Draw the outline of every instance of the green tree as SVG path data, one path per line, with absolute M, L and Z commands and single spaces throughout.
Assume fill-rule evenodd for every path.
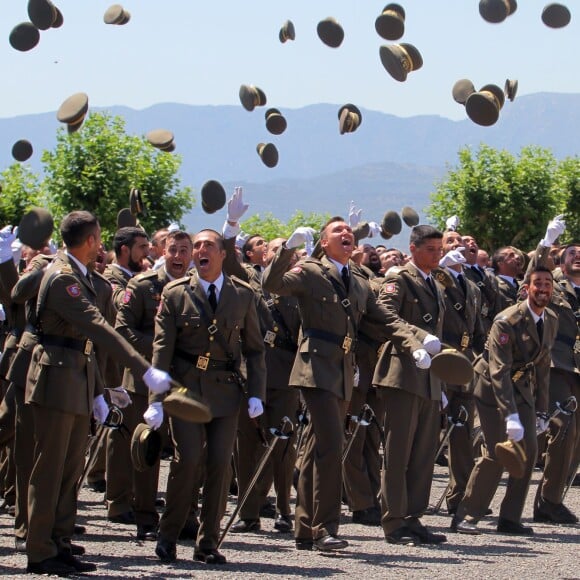
M 26 165 L 15 163 L 3 171 L 0 175 L 0 227 L 7 225 L 17 225 L 24 214 L 33 207 L 41 204 L 41 197 L 38 176 Z
M 99 218 L 103 232 L 103 240 L 108 244 L 116 228 L 117 215 L 120 209 L 128 206 L 130 188 L 140 189 L 146 209 L 146 216 L 139 216 L 140 223 L 149 233 L 174 221 L 178 221 L 195 204 L 189 187 L 182 187 L 177 173 L 181 163 L 180 156 L 156 150 L 142 137 L 126 135 L 124 121 L 120 116 L 112 117 L 106 113 L 93 113 L 88 117 L 80 131 L 69 135 L 65 129 L 59 129 L 55 151 L 44 151 L 42 158 L 45 168 L 44 186 L 51 211 L 57 223 L 68 212 L 79 209 L 84 209 L 94 212 Z
M 249 234 L 258 234 L 262 236 L 267 240 L 271 240 L 278 237 L 283 237 L 288 238 L 297 227 L 302 226 L 313 227 L 318 233 L 326 221 L 330 218 L 330 214 L 320 214 L 313 212 L 307 213 L 297 210 L 286 223 L 277 218 L 270 212 L 263 215 L 256 214 L 241 223 L 241 227 L 243 231 Z
M 566 194 L 561 191 L 556 178 L 558 163 L 550 151 L 537 147 L 523 147 L 517 159 L 507 151 L 500 151 L 482 144 L 475 154 L 468 147 L 459 151 L 459 166 L 450 170 L 431 196 L 432 202 L 427 212 L 438 227 L 443 228 L 447 217 L 458 215 L 461 221 L 460 232 L 472 234 L 485 249 L 495 249 L 504 245 L 515 245 L 523 249 L 534 248 L 544 232 L 547 223 L 558 211 Z
M 555 180 L 557 185 L 557 194 L 559 201 L 559 211 L 565 215 L 567 229 L 562 240 L 568 242 L 580 240 L 580 157 L 567 158 L 560 163 L 556 172 Z

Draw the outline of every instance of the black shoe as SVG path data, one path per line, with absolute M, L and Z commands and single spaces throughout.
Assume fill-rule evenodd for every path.
M 430 544 L 435 545 L 443 543 L 447 541 L 446 535 L 442 534 L 434 533 L 428 530 L 422 523 L 417 520 L 408 526 L 412 533 L 419 539 L 421 544 Z
M 80 556 L 85 554 L 86 550 L 85 550 L 84 546 L 77 544 L 70 543 L 70 547 L 72 555 L 76 556 Z
M 448 460 L 444 453 L 441 453 L 438 457 L 435 462 L 436 465 L 443 467 L 448 467 Z
M 57 558 L 66 565 L 72 567 L 77 572 L 83 573 L 96 571 L 97 567 L 94 563 L 82 562 L 82 561 L 69 552 L 64 552 L 59 554 Z
M 511 521 L 503 518 L 499 518 L 497 528 L 497 532 L 506 534 L 517 535 L 530 536 L 534 534 L 534 532 L 532 528 L 528 526 L 525 526 L 520 523 Z
M 578 523 L 578 517 L 574 514 L 563 504 L 555 504 L 543 498 L 541 498 L 534 510 L 533 521 L 536 522 L 552 523 L 567 524 L 573 524 Z
M 176 543 L 166 540 L 159 538 L 156 545 L 155 552 L 159 559 L 164 563 L 170 563 L 176 561 Z
M 86 485 L 87 488 L 96 493 L 104 493 L 106 490 L 106 480 L 99 480 L 92 482 L 88 482 Z
M 157 527 L 153 525 L 137 525 L 137 539 L 141 541 L 153 541 L 157 540 Z
M 75 525 L 74 528 L 74 535 L 82 535 L 86 533 L 86 527 L 81 525 Z
M 20 538 L 16 537 L 15 540 L 15 551 L 19 553 L 26 553 L 26 539 L 24 538 Z
M 580 473 L 577 473 L 574 478 L 571 484 L 572 487 L 580 487 Z
M 313 542 L 313 548 L 314 550 L 326 552 L 331 551 L 342 550 L 349 546 L 347 540 L 340 539 L 334 536 L 329 534 L 322 537 L 318 539 Z
M 29 562 L 26 569 L 27 573 L 31 573 L 45 575 L 67 576 L 77 572 L 74 567 L 66 564 L 56 556 L 52 558 L 49 558 L 42 561 L 33 563 Z
M 314 543 L 312 539 L 296 539 L 295 542 L 297 551 L 298 550 L 309 550 L 309 551 L 313 549 L 313 545 Z
M 373 507 L 362 510 L 353 511 L 352 518 L 352 522 L 358 524 L 369 526 L 376 526 L 380 525 L 381 521 L 381 514 L 378 508 Z
M 478 535 L 482 532 L 477 528 L 477 523 L 466 519 L 460 520 L 455 516 L 452 521 L 451 525 L 451 529 L 456 532 L 468 535 Z
M 182 529 L 179 535 L 179 540 L 197 540 L 198 533 L 200 525 L 199 521 L 195 518 L 190 518 L 186 523 Z
M 261 529 L 261 524 L 259 519 L 239 519 L 231 528 L 231 532 L 236 533 L 243 533 L 256 532 Z
M 205 549 L 196 547 L 194 551 L 194 560 L 210 564 L 223 565 L 227 563 L 225 556 L 216 549 Z
M 292 532 L 293 528 L 292 521 L 290 517 L 291 516 L 279 514 L 276 518 L 274 525 L 275 529 L 282 533 L 288 533 Z
M 268 518 L 272 518 L 272 519 L 276 517 L 276 508 L 274 504 L 268 501 L 261 507 L 259 513 L 260 517 Z
M 405 525 L 398 528 L 390 534 L 386 534 L 385 537 L 387 543 L 404 545 L 413 546 L 420 544 L 420 540 L 411 530 L 408 526 Z
M 108 521 L 119 524 L 126 525 L 135 525 L 135 514 L 131 511 L 127 511 L 129 512 L 125 512 L 112 516 L 108 516 Z

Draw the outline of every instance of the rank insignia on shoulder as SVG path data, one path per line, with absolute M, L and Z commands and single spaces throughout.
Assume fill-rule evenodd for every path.
M 60 268 L 60 272 L 66 274 L 72 274 L 73 272 L 72 268 L 70 265 L 66 264 Z
M 393 283 L 387 283 L 389 284 L 385 284 L 384 289 L 386 293 L 395 293 L 396 291 L 396 285 Z
M 123 298 L 123 302 L 124 304 L 128 304 L 130 302 L 132 294 L 132 291 L 130 290 L 126 290 L 124 293 Z
M 506 345 L 509 341 L 509 335 L 506 333 L 501 333 L 499 336 L 499 343 L 502 345 Z
M 79 297 L 81 295 L 81 291 L 80 287 L 78 283 L 67 286 L 66 289 L 67 293 L 72 297 L 75 298 Z
M 290 271 L 297 274 L 302 272 L 302 267 L 298 266 L 294 266 Z

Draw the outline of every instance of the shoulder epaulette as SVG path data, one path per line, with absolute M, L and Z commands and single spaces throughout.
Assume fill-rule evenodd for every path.
M 237 285 L 244 287 L 254 292 L 254 288 L 248 283 L 238 277 L 234 275 L 230 275 L 229 277 L 231 281 Z
M 437 268 L 431 271 L 434 278 L 446 288 L 454 286 L 454 282 L 452 278 L 452 275 L 443 269 Z
M 148 271 L 141 273 L 134 277 L 135 281 L 137 282 L 143 280 L 145 280 L 151 278 L 157 278 L 159 273 L 155 270 L 148 270 Z
M 169 290 L 175 287 L 189 283 L 190 278 L 188 277 L 183 277 L 178 279 L 168 282 L 165 287 L 165 290 Z

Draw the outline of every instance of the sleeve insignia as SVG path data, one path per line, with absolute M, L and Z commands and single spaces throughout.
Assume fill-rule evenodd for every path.
M 298 274 L 302 272 L 302 267 L 298 266 L 294 266 L 290 271 L 294 273 Z
M 387 283 L 389 284 L 385 284 L 384 289 L 385 292 L 388 293 L 395 293 L 396 291 L 396 285 L 393 283 Z
M 130 302 L 132 294 L 132 291 L 130 290 L 126 290 L 123 296 L 123 302 L 124 304 L 128 304 Z
M 506 333 L 501 333 L 499 337 L 499 343 L 502 345 L 506 345 L 509 341 L 509 335 Z
M 72 297 L 75 298 L 79 297 L 81 295 L 81 291 L 80 287 L 78 283 L 67 286 L 66 289 L 67 293 Z

